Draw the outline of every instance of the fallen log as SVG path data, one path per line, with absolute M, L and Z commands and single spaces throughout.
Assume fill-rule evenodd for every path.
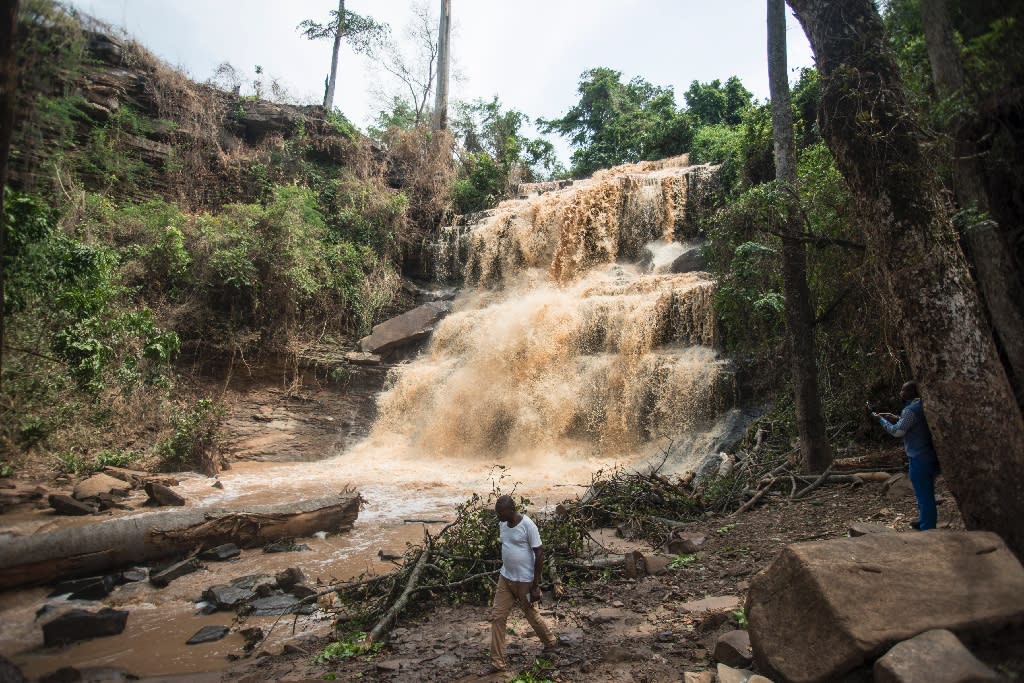
M 143 513 L 109 519 L 94 524 L 18 537 L 0 539 L 0 590 L 26 585 L 44 583 L 60 578 L 88 575 L 135 563 L 142 563 L 190 553 L 230 542 L 244 548 L 258 547 L 276 539 L 309 536 L 318 531 L 336 532 L 350 530 L 357 517 L 361 498 L 357 492 L 346 491 L 334 496 L 282 504 L 255 506 L 234 510 L 215 508 L 189 508 Z

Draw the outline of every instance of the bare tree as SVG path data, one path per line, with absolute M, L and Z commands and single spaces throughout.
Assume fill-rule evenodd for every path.
M 19 5 L 19 0 L 3 0 L 0 4 L 0 372 L 2 372 L 4 329 L 3 321 L 5 314 L 4 302 L 5 280 L 4 266 L 7 228 L 4 209 L 4 190 L 6 185 L 9 150 L 14 120 L 15 94 L 17 79 L 16 71 L 17 63 L 14 49 Z
M 969 227 L 964 234 L 977 281 L 987 307 L 996 337 L 1006 360 L 1019 404 L 1024 405 L 1024 293 L 1002 232 L 992 218 L 989 198 L 986 191 L 980 151 L 972 136 L 965 134 L 964 115 L 958 114 L 952 122 L 952 143 L 949 150 L 953 161 L 953 187 L 960 209 L 972 209 L 982 215 L 982 220 Z M 960 48 L 956 41 L 949 15 L 948 0 L 921 0 L 920 7 L 930 65 L 937 96 L 948 101 L 963 97 L 964 79 Z
M 997 352 L 942 195 L 939 177 L 922 150 L 923 134 L 910 105 L 873 0 L 788 0 L 805 30 L 814 51 L 821 78 L 819 121 L 822 133 L 863 214 L 867 251 L 877 268 L 895 319 L 900 320 L 903 342 L 920 389 L 942 467 L 967 527 L 999 533 L 1019 558 L 1024 556 L 1024 420 Z
M 451 0 L 441 0 L 441 8 L 438 35 L 439 39 L 439 58 L 438 79 L 433 120 L 433 130 L 446 130 L 448 125 L 448 94 L 450 54 Z
M 368 54 L 378 45 L 387 39 L 389 32 L 388 26 L 377 22 L 368 16 L 364 16 L 345 10 L 345 0 L 339 0 L 338 9 L 331 11 L 331 19 L 324 25 L 309 19 L 302 21 L 297 28 L 301 34 L 312 40 L 331 38 L 333 42 L 331 69 L 327 81 L 323 105 L 326 110 L 332 109 L 336 85 L 340 47 L 343 40 L 348 43 L 355 53 Z
M 832 453 L 828 440 L 818 384 L 815 344 L 815 321 L 807 279 L 807 256 L 801 226 L 798 220 L 796 155 L 793 130 L 793 118 L 788 80 L 785 26 L 785 0 L 767 0 L 767 26 L 768 64 L 774 144 L 776 179 L 784 191 L 782 195 L 786 204 L 782 228 L 782 270 L 785 299 L 785 315 L 798 430 L 804 467 L 807 471 L 815 473 L 824 471 L 832 461 Z
M 414 126 L 426 123 L 429 117 L 428 104 L 434 90 L 439 54 L 438 25 L 425 2 L 414 2 L 411 7 L 412 17 L 404 32 L 405 42 L 401 44 L 393 39 L 385 40 L 375 63 L 394 78 L 401 93 L 400 100 L 383 86 L 375 94 L 378 99 L 392 106 L 398 102 L 405 103 L 414 113 Z

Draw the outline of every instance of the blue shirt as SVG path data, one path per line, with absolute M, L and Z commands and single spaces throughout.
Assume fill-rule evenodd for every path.
M 915 399 L 906 405 L 902 412 L 898 421 L 894 424 L 883 417 L 879 418 L 880 424 L 891 435 L 898 438 L 903 438 L 906 451 L 909 458 L 920 458 L 926 460 L 936 460 L 936 455 L 933 447 L 931 434 L 924 415 L 921 399 Z

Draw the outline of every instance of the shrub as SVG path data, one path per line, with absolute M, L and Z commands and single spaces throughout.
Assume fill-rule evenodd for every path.
M 224 406 L 209 399 L 200 399 L 190 408 L 178 411 L 171 417 L 172 433 L 157 446 L 161 469 L 168 471 L 176 471 L 193 468 L 208 474 L 214 474 L 217 470 L 216 454 L 217 448 L 217 439 L 225 413 Z

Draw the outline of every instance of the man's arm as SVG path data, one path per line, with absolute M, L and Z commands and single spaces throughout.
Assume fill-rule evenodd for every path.
M 913 411 L 908 407 L 903 410 L 899 419 L 894 425 L 883 418 L 880 419 L 880 423 L 885 430 L 891 435 L 897 438 L 902 438 L 915 423 L 916 417 Z
M 539 601 L 541 597 L 541 590 L 540 588 L 544 557 L 543 547 L 533 547 L 535 561 L 533 582 L 530 591 L 532 601 Z

